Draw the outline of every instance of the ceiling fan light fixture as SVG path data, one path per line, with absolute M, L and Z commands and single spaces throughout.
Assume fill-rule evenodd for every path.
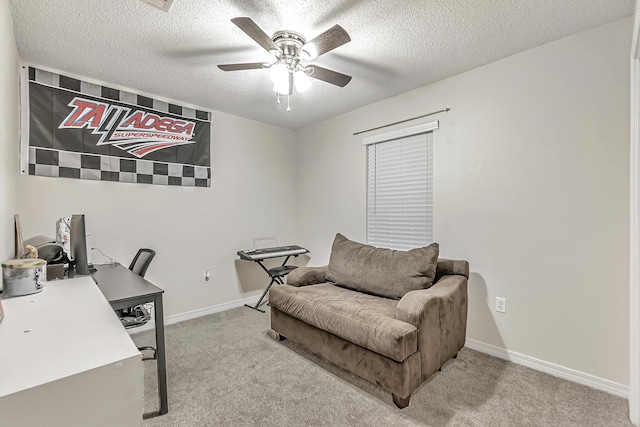
M 318 56 L 317 55 L 316 49 L 312 46 L 305 46 L 300 52 L 300 58 L 307 61 L 310 60 L 314 59 Z
M 306 71 L 298 71 L 293 75 L 294 81 L 294 85 L 297 92 L 301 93 L 307 90 L 311 87 L 311 80 L 305 72 Z
M 282 80 L 278 82 L 275 82 L 273 88 L 274 92 L 275 92 L 282 95 L 288 95 L 290 91 L 289 82 L 288 78 Z
M 281 94 L 287 96 L 287 111 L 291 111 L 289 103 L 289 99 L 295 88 L 296 92 L 303 92 L 309 89 L 311 85 L 310 77 L 341 87 L 345 86 L 351 80 L 351 76 L 318 66 L 310 65 L 305 66 L 301 61 L 311 60 L 327 53 L 351 41 L 350 35 L 340 26 L 336 24 L 307 43 L 306 38 L 299 33 L 287 30 L 277 31 L 270 37 L 250 17 L 236 17 L 231 20 L 237 27 L 268 52 L 276 57 L 273 63 L 260 62 L 233 64 L 221 64 L 217 67 L 224 71 L 232 71 L 262 69 L 270 69 L 270 76 L 278 103 Z M 171 0 L 142 0 L 146 1 L 173 1 Z
M 283 63 L 278 63 L 271 67 L 270 78 L 273 83 L 277 85 L 278 83 L 282 84 L 284 83 L 288 83 L 288 76 L 289 72 L 287 66 Z

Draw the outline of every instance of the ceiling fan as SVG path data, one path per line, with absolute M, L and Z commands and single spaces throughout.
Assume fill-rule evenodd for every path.
M 307 43 L 306 38 L 297 32 L 285 30 L 275 32 L 271 38 L 249 17 L 238 17 L 230 20 L 263 48 L 275 56 L 275 61 L 271 63 L 265 62 L 260 62 L 217 65 L 222 71 L 232 71 L 256 69 L 271 69 L 271 78 L 274 83 L 274 91 L 279 95 L 292 95 L 294 86 L 299 93 L 305 90 L 310 86 L 309 77 L 343 87 L 351 81 L 351 76 L 312 64 L 303 65 L 301 61 L 311 60 L 349 42 L 351 40 L 347 32 L 340 25 L 335 25 Z

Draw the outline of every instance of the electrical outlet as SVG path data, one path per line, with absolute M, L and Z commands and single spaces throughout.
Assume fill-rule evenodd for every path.
M 212 279 L 211 271 L 207 269 L 207 270 L 204 271 L 204 275 L 203 280 L 204 283 L 209 283 L 213 280 Z
M 497 312 L 506 313 L 506 299 L 501 297 L 496 297 L 496 310 Z

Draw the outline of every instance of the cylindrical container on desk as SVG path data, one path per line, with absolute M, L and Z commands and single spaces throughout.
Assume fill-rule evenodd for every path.
M 41 259 L 13 259 L 2 262 L 3 294 L 8 297 L 19 296 L 36 293 L 41 291 L 46 280 L 46 261 Z

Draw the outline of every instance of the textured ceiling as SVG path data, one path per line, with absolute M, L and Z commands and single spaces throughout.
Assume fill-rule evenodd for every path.
M 172 100 L 295 129 L 442 79 L 554 40 L 633 14 L 634 0 L 356 0 L 290 1 L 174 0 L 168 14 L 139 0 L 10 0 L 17 46 L 22 61 Z M 230 21 L 232 17 L 249 16 L 268 34 L 285 29 L 300 32 L 309 40 L 338 23 L 350 34 L 352 41 L 316 59 L 312 63 L 353 76 L 352 81 L 343 89 L 315 79 L 309 92 L 291 95 L 292 112 L 286 113 L 284 104 L 276 105 L 268 70 L 221 71 L 216 64 L 270 61 L 272 57 Z

